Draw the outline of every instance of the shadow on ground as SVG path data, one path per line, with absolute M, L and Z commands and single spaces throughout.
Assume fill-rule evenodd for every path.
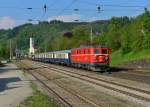
M 105 73 L 104 74 L 108 72 L 110 75 L 111 74 L 121 72 L 126 72 L 130 69 L 126 68 L 118 67 L 110 67 L 107 71 L 107 72 L 105 71 L 100 71 L 102 72 L 96 71 L 99 73 L 103 73 L 101 74 Z
M 128 68 L 116 67 L 110 67 L 109 71 L 112 72 L 119 72 L 128 71 L 129 69 Z
M 8 87 L 7 84 L 9 83 L 22 81 L 21 80 L 19 77 L 11 77 L 9 78 L 0 78 L 0 92 L 3 92 L 1 91 L 12 89 L 17 88 L 19 87 Z

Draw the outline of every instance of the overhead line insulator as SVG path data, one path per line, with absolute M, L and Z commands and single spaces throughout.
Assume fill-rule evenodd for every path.
M 79 11 L 79 9 L 74 9 L 74 11 Z
M 98 12 L 99 14 L 101 10 L 100 4 L 97 8 Z
M 26 8 L 29 10 L 34 9 L 32 8 Z
M 47 5 L 45 3 L 44 7 L 44 11 L 46 14 L 47 10 Z

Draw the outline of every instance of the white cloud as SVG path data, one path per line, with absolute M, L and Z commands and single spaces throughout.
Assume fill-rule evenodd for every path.
M 90 23 L 91 22 L 97 20 L 97 17 L 92 17 L 88 19 Z
M 0 18 L 0 29 L 6 29 L 13 28 L 15 25 L 15 20 L 8 16 L 3 16 L 5 17 Z
M 58 20 L 66 22 L 73 22 L 75 20 L 80 20 L 80 17 L 82 17 L 78 14 L 70 14 L 72 15 L 67 15 L 57 16 L 53 16 L 49 18 L 48 17 L 48 21 L 54 20 Z

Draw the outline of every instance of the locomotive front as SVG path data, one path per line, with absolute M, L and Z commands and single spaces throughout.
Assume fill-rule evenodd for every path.
M 91 65 L 91 69 L 93 69 L 95 71 L 108 70 L 109 68 L 110 57 L 109 56 L 109 48 L 105 48 L 107 47 L 103 48 L 92 48 L 93 55 L 92 56 L 91 63 L 92 61 Z

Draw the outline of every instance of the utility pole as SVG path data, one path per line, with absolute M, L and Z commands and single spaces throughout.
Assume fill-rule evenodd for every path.
M 93 33 L 92 22 L 91 24 L 91 28 L 90 32 L 91 36 L 90 34 L 90 40 L 92 46 L 93 43 Z M 102 12 L 101 11 L 101 6 L 99 4 L 97 8 L 98 13 Z
M 93 40 L 93 29 L 91 24 L 90 36 L 90 41 L 92 46 Z
M 10 46 L 9 45 L 10 49 L 10 61 L 12 58 L 12 47 L 11 38 L 9 42 L 10 42 L 9 44 Z
M 47 51 L 46 47 L 46 43 L 44 46 L 44 51 L 46 52 Z

